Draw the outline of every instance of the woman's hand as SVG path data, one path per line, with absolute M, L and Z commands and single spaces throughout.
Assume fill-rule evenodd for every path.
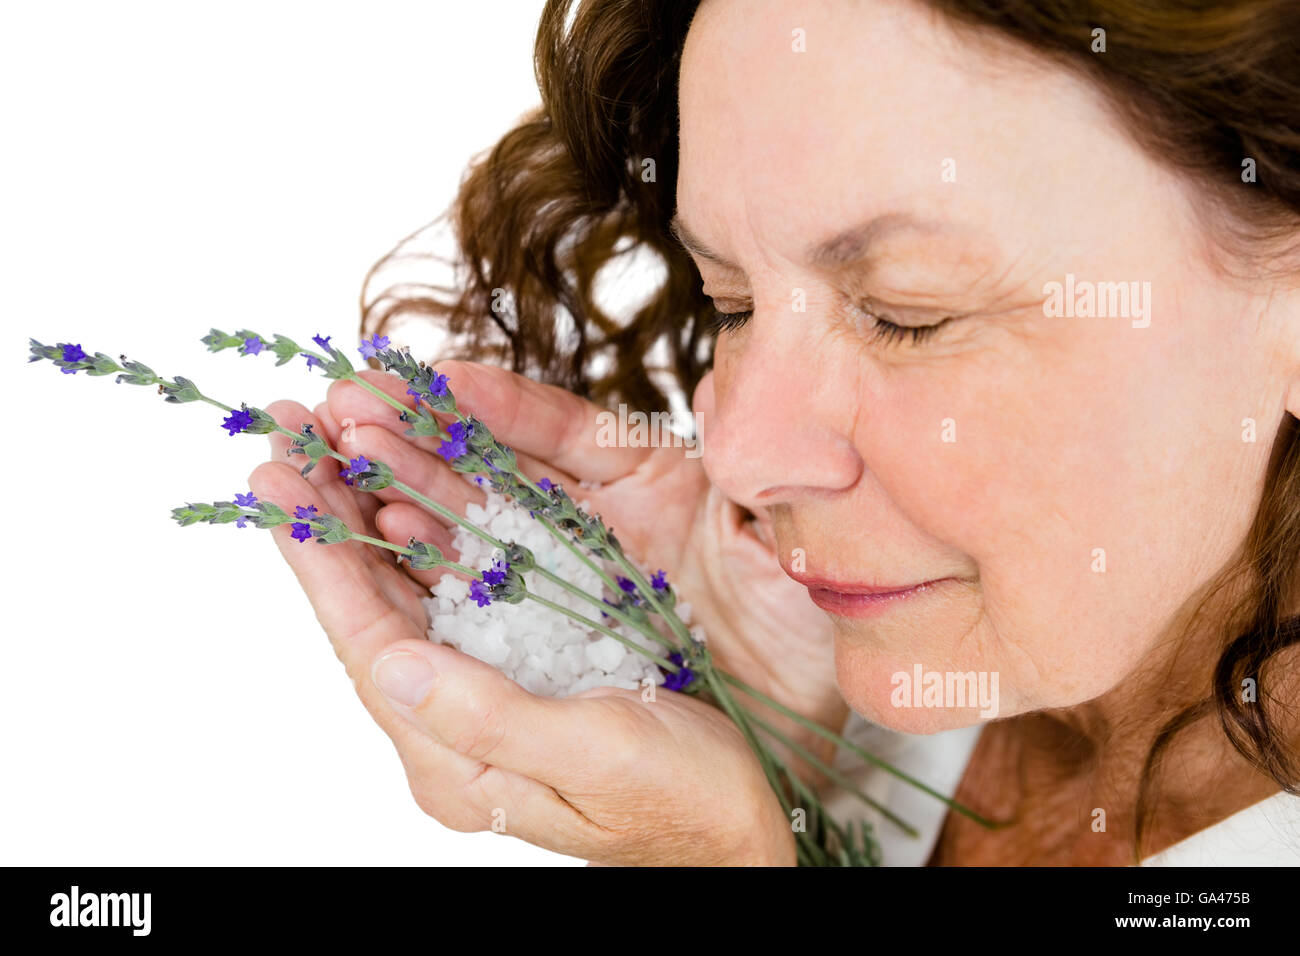
M 719 710 L 684 695 L 662 690 L 649 702 L 633 691 L 602 687 L 565 700 L 534 697 L 485 663 L 426 639 L 427 620 L 420 599 L 428 594 L 429 577 L 417 582 L 372 545 L 298 542 L 285 525 L 270 532 L 296 575 L 368 711 L 394 741 L 420 808 L 452 829 L 502 831 L 549 849 L 607 864 L 794 864 L 791 827 L 741 734 Z M 288 438 L 272 434 L 273 460 L 254 469 L 249 482 L 254 494 L 289 511 L 306 504 L 339 516 L 351 527 L 405 542 L 408 532 L 432 541 L 437 534 L 403 506 L 366 503 L 340 480 L 336 461 L 324 458 L 305 480 L 285 458 Z M 315 417 L 294 402 L 276 402 L 266 410 L 284 426 L 296 432 L 305 421 L 328 434 L 329 410 L 322 406 Z M 419 485 L 404 462 L 387 453 L 384 459 L 408 482 Z
M 498 367 L 466 362 L 440 362 L 435 368 L 446 376 L 462 411 L 484 420 L 499 440 L 515 449 L 522 470 L 534 480 L 549 476 L 613 528 L 628 554 L 654 569 L 662 568 L 705 632 L 715 661 L 722 668 L 798 712 L 838 732 L 849 711 L 836 686 L 829 619 L 809 598 L 806 589 L 784 574 L 768 541 L 766 514 L 753 521 L 709 482 L 698 457 L 689 458 L 682 447 L 601 447 L 597 442 L 600 408 L 560 388 L 543 385 Z M 485 496 L 436 455 L 437 438 L 408 438 L 394 408 L 353 383 L 339 380 L 331 386 L 322 419 L 334 446 L 350 456 L 361 454 L 387 462 L 405 482 L 462 514 L 468 501 L 482 502 Z M 392 488 L 377 493 L 386 504 L 378 514 L 379 531 L 390 541 L 404 543 L 412 534 L 450 551 L 451 536 L 442 521 Z M 737 699 L 826 760 L 834 752 L 831 744 L 737 692 Z M 403 403 L 409 403 L 405 384 L 396 375 L 366 370 L 362 377 Z M 794 759 L 794 768 L 816 785 L 825 782 Z M 414 571 L 421 584 L 432 585 L 437 575 Z M 600 482 L 600 487 L 580 488 L 579 482 Z

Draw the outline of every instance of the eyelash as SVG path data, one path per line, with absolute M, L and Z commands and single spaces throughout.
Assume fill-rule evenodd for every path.
M 915 345 L 925 340 L 954 317 L 949 316 L 932 325 L 924 326 L 902 326 L 886 320 L 859 305 L 858 309 L 875 322 L 871 331 L 873 341 L 889 344 L 902 340 L 910 336 L 911 344 Z M 708 324 L 708 333 L 715 337 L 724 332 L 739 328 L 752 316 L 752 310 L 732 313 L 725 313 L 715 308 Z

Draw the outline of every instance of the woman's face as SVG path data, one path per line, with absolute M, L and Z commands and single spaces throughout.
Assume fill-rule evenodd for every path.
M 707 471 L 723 493 L 750 509 L 769 508 L 781 563 L 796 576 L 895 589 L 934 582 L 902 595 L 831 607 L 839 684 L 849 704 L 873 721 L 905 731 L 926 732 L 977 722 L 980 707 L 924 706 L 894 675 L 997 674 L 997 716 L 1088 701 L 1122 682 L 1151 651 L 1178 611 L 1232 555 L 1250 526 L 1270 448 L 1285 407 L 1298 408 L 1295 292 L 1266 296 L 1212 272 L 1205 255 L 1206 232 L 1190 214 L 1197 190 L 1141 153 L 1084 81 L 1011 50 L 997 52 L 912 2 L 771 3 L 756 13 L 746 0 L 705 0 L 690 29 L 681 65 L 678 215 L 686 241 L 712 250 L 718 262 L 692 251 L 718 309 L 754 315 L 718 339 L 714 370 L 696 392 Z M 1132 294 L 1127 308 L 1103 286 L 1090 316 L 1084 289 L 1100 283 L 1125 283 Z M 1051 282 L 1061 284 L 1064 315 L 1045 313 Z M 876 316 L 905 328 L 881 336 Z

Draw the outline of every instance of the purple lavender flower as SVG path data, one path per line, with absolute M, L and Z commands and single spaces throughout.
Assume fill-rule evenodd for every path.
M 694 680 L 695 674 L 688 668 L 683 666 L 683 655 L 679 652 L 672 652 L 667 659 L 672 663 L 679 666 L 679 670 L 671 672 L 661 666 L 660 670 L 665 672 L 665 680 L 663 687 L 668 690 L 681 691 Z
M 448 380 L 447 375 L 443 374 L 434 373 L 429 390 L 430 394 L 436 397 L 442 397 L 446 395 L 448 390 L 447 384 Z
M 630 594 L 635 593 L 636 589 L 635 583 L 626 577 L 618 576 L 616 579 L 621 589 L 625 592 Z
M 301 541 L 305 541 L 312 537 L 312 530 L 310 524 L 303 522 L 296 522 L 292 524 L 292 532 L 291 536 L 295 539 Z
M 295 513 L 295 517 L 307 520 L 317 517 L 317 508 L 313 505 L 307 506 L 297 506 Z
M 408 386 L 406 393 L 414 397 L 416 401 L 417 407 L 422 401 L 425 393 L 415 388 Z
M 264 348 L 264 344 L 259 336 L 255 336 L 245 339 L 240 351 L 244 355 L 258 355 Z
M 371 467 L 371 462 L 364 456 L 360 456 L 349 461 L 349 467 L 340 473 L 346 484 L 352 485 L 354 479 Z
M 651 577 L 651 585 L 656 591 L 665 592 L 669 589 L 666 580 L 666 576 L 664 570 L 659 570 Z
M 375 332 L 369 340 L 364 338 L 361 341 L 361 345 L 358 350 L 364 358 L 368 358 L 375 357 L 378 351 L 389 347 L 390 341 L 389 336 L 382 336 Z
M 237 518 L 235 523 L 237 528 L 242 528 L 246 526 L 248 516 L 241 515 Z
M 299 354 L 307 359 L 307 364 L 309 370 L 317 365 L 322 365 L 323 363 L 315 355 L 304 352 Z
M 479 580 L 471 582 L 469 594 L 476 602 L 479 607 L 485 607 L 491 604 L 491 598 L 489 593 L 483 582 Z
M 467 453 L 468 448 L 467 441 L 472 431 L 472 426 L 468 426 L 462 422 L 458 421 L 451 424 L 448 429 L 450 441 L 443 441 L 436 451 L 449 462 Z
M 550 492 L 554 486 L 548 477 L 544 477 L 539 480 L 537 484 L 540 489 L 546 492 Z
M 502 559 L 497 559 L 494 563 L 493 568 L 482 572 L 482 576 L 483 582 L 491 586 L 496 586 L 504 584 L 510 564 Z
M 258 503 L 258 499 L 251 492 L 247 494 L 236 493 L 234 499 L 234 503 L 241 507 L 253 507 Z
M 320 334 L 313 336 L 313 340 L 323 351 L 330 352 L 330 347 L 329 342 L 332 336 L 321 336 Z
M 88 355 L 84 352 L 79 344 L 74 345 L 66 343 L 62 345 L 62 360 L 66 362 L 81 362 L 88 360 Z M 66 368 L 60 370 L 65 374 L 74 374 L 78 369 Z
M 253 424 L 253 417 L 247 410 L 233 410 L 227 418 L 222 421 L 222 427 L 228 429 L 228 433 L 232 436 L 241 432 Z

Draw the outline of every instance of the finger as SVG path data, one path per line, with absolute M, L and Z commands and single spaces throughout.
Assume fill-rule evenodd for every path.
M 303 424 L 309 424 L 324 437 L 319 420 L 300 403 L 290 400 L 277 400 L 264 409 L 281 427 L 300 435 Z M 267 434 L 270 447 L 270 460 L 286 462 L 295 466 L 300 470 L 311 461 L 307 456 L 289 453 L 293 441 L 287 436 L 278 431 Z M 331 456 L 320 458 L 305 480 L 319 488 L 337 479 L 340 463 Z
M 519 468 L 525 475 L 535 482 L 544 477 L 550 479 L 553 484 L 560 484 L 570 491 L 575 499 L 580 498 L 582 493 L 580 480 L 565 470 L 558 467 L 553 463 L 543 461 L 514 448 Z
M 567 700 L 535 696 L 488 664 L 448 647 L 423 640 L 387 648 L 372 670 L 372 679 L 398 710 L 430 736 L 463 756 L 558 787 L 571 782 L 583 767 L 604 767 L 634 747 L 617 747 L 617 721 L 608 721 L 597 734 L 592 732 L 591 717 L 604 712 L 601 699 Z
M 340 429 L 330 412 L 326 401 L 322 401 L 312 410 L 331 447 L 350 457 L 355 457 L 357 452 L 350 449 L 344 440 Z M 361 516 L 365 533 L 372 535 L 378 534 L 374 519 L 382 503 L 371 493 L 357 491 L 353 488 L 354 498 Z M 380 551 L 381 556 L 391 563 L 394 559 L 393 552 Z
M 447 467 L 444 459 L 436 453 L 442 442 L 441 438 L 426 436 L 409 436 L 404 433 L 411 425 L 400 420 L 392 406 L 352 382 L 341 379 L 332 385 L 328 394 L 327 405 L 334 420 L 352 425 L 351 431 L 367 425 L 381 427 L 431 456 L 442 467 Z M 515 447 L 516 455 L 520 470 L 535 482 L 544 477 L 575 490 L 580 479 L 554 463 L 537 457 Z M 397 399 L 410 402 L 412 398 L 399 392 L 405 386 L 401 379 L 391 373 L 374 373 L 360 373 L 370 382 Z
M 547 784 L 547 777 L 567 777 L 588 772 L 565 770 L 572 763 L 596 760 L 597 773 L 607 765 L 589 741 L 602 738 L 592 733 L 571 703 L 533 696 L 495 669 L 449 647 L 426 642 L 404 642 L 386 649 L 373 665 L 372 680 L 392 705 L 436 745 L 426 749 L 406 748 L 403 758 L 415 789 L 431 815 L 462 829 L 500 829 L 533 843 L 577 856 L 593 848 L 593 835 L 599 829 Z
M 423 811 L 453 829 L 466 832 L 490 830 L 512 836 L 541 847 L 572 856 L 585 856 L 597 850 L 598 828 L 548 786 L 530 778 L 465 757 L 424 737 L 424 747 L 410 740 L 397 745 L 415 798 Z M 408 722 L 405 728 L 412 734 L 422 733 Z
M 435 364 L 434 370 L 448 376 L 448 384 L 461 411 L 483 420 L 498 440 L 525 454 L 553 465 L 582 481 L 612 481 L 637 469 L 652 451 L 647 445 L 621 447 L 600 442 L 601 420 L 596 417 L 608 411 L 564 389 L 532 381 L 508 370 L 479 363 L 449 360 Z
M 315 539 L 295 540 L 289 524 L 270 529 L 273 539 L 300 584 L 341 661 L 354 682 L 367 677 L 372 660 L 381 649 L 399 640 L 424 638 L 426 630 L 413 620 L 414 606 L 404 611 L 385 593 L 374 571 L 387 569 L 396 581 L 403 580 L 397 569 L 370 563 L 356 542 L 324 545 Z M 298 506 L 315 506 L 319 512 L 329 512 L 329 505 L 316 489 L 291 466 L 281 462 L 265 462 L 251 472 L 249 484 L 257 498 L 273 502 L 292 515 Z M 407 587 L 408 600 L 423 609 L 413 588 Z
M 377 523 L 380 536 L 393 543 L 404 544 L 412 537 L 436 546 L 449 558 L 459 561 L 460 556 L 452 543 L 454 534 L 445 527 L 426 509 L 412 502 L 405 501 L 385 505 L 377 514 Z M 405 562 L 400 566 L 421 587 L 431 590 L 444 574 L 453 573 L 443 568 L 424 570 L 414 570 Z
M 327 391 L 326 401 L 334 418 L 345 430 L 364 424 L 382 426 L 400 435 L 412 426 L 399 418 L 400 412 L 390 404 L 354 382 L 340 379 L 333 382 Z M 404 408 L 414 411 L 414 398 L 406 392 L 407 384 L 395 373 L 361 370 L 358 374 L 367 382 L 400 403 Z M 435 454 L 442 439 L 431 436 L 405 436 L 412 443 L 431 454 Z
M 356 494 L 344 484 L 339 476 L 340 463 L 331 456 L 321 458 L 304 479 L 313 486 L 324 500 L 327 510 L 341 519 L 353 530 L 368 534 Z M 296 401 L 282 400 L 270 404 L 266 410 L 281 426 L 300 434 L 303 424 L 309 424 L 320 434 L 324 435 L 321 422 Z M 301 470 L 310 460 L 304 455 L 287 455 L 290 439 L 281 433 L 273 432 L 268 435 L 272 446 L 272 460 L 285 461 Z M 358 544 L 357 548 L 369 562 L 384 563 L 373 546 Z
M 404 484 L 459 516 L 463 516 L 470 503 L 484 505 L 485 494 L 461 474 L 451 470 L 442 459 L 431 455 L 383 427 L 372 425 L 357 425 L 351 446 L 370 459 L 384 462 Z M 403 491 L 391 486 L 376 493 L 383 503 L 413 500 Z M 455 523 L 449 518 L 439 515 L 439 520 L 448 526 Z

